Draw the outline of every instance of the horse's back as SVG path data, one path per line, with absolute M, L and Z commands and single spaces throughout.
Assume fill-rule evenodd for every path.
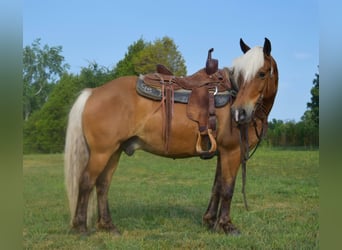
M 93 89 L 92 96 L 89 100 L 94 99 L 95 101 L 100 103 L 104 101 L 112 101 L 116 99 L 121 97 L 126 96 L 135 89 L 135 85 L 137 80 L 137 76 L 126 76 L 118 78 L 117 78 L 96 88 Z M 101 100 L 101 102 L 98 101 Z

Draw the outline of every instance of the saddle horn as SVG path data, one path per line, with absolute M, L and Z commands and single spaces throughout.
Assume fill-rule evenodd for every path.
M 206 69 L 205 69 L 207 74 L 210 75 L 214 74 L 217 70 L 218 72 L 218 60 L 216 59 L 212 59 L 211 53 L 214 51 L 214 48 L 212 48 L 208 50 L 208 55 L 206 63 Z

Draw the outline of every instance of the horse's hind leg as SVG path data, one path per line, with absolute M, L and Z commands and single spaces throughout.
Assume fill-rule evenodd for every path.
M 220 155 L 218 155 L 217 158 L 217 164 L 215 178 L 212 189 L 212 192 L 209 204 L 207 210 L 204 215 L 203 218 L 203 223 L 209 227 L 211 229 L 214 227 L 217 217 L 218 208 L 220 200 L 221 184 L 221 162 Z
M 80 177 L 79 185 L 79 189 L 76 209 L 74 217 L 72 224 L 74 230 L 81 233 L 87 233 L 87 213 L 90 194 L 94 187 L 97 178 L 103 170 L 107 164 L 108 158 L 110 158 L 103 154 L 97 154 L 91 153 L 87 166 L 83 172 Z
M 121 152 L 115 152 L 112 156 L 106 167 L 103 171 L 98 178 L 96 182 L 96 186 L 98 205 L 98 215 L 97 226 L 99 230 L 104 230 L 112 233 L 117 235 L 121 234 L 119 232 L 113 223 L 110 213 L 108 202 L 108 193 L 112 177 L 117 167 Z

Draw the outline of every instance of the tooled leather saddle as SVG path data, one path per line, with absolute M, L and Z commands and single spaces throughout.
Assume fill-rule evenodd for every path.
M 165 150 L 168 151 L 168 144 L 170 136 L 173 106 L 174 102 L 183 103 L 187 105 L 187 117 L 192 120 L 198 123 L 198 137 L 196 145 L 196 152 L 204 158 L 211 158 L 216 152 L 216 109 L 224 106 L 234 98 L 235 92 L 232 87 L 229 77 L 229 70 L 226 68 L 222 69 L 218 69 L 218 60 L 210 57 L 214 49 L 209 49 L 206 63 L 206 67 L 189 76 L 183 77 L 174 76 L 172 72 L 164 66 L 159 64 L 157 66 L 156 73 L 152 73 L 140 76 L 137 82 L 136 87 L 137 93 L 150 99 L 161 101 L 163 109 L 164 118 L 163 125 L 163 136 L 165 143 Z

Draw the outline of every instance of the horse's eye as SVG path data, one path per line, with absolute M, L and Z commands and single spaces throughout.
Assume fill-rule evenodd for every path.
M 260 78 L 264 78 L 266 74 L 264 73 L 266 72 L 259 72 L 259 74 L 258 74 Z

